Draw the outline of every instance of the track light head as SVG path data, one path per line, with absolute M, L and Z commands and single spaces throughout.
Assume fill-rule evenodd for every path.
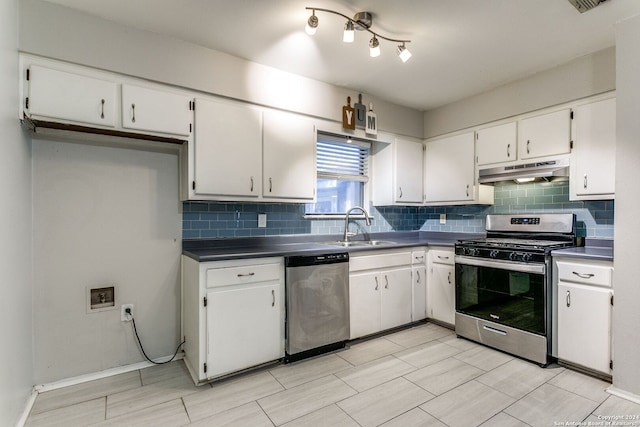
M 305 27 L 305 31 L 310 35 L 314 35 L 316 32 L 319 22 L 314 10 L 312 14 L 308 19 L 307 23 Z
M 370 51 L 370 56 L 373 57 L 377 57 L 380 55 L 380 51 L 379 42 L 376 36 L 374 35 L 371 39 L 369 43 Z
M 354 25 L 352 21 L 350 20 L 346 22 L 344 31 L 343 36 L 343 42 L 347 43 L 351 43 L 354 41 L 355 35 Z
M 412 55 L 410 51 L 406 48 L 404 42 L 403 44 L 398 46 L 397 51 L 398 55 L 402 61 L 404 63 L 408 61 L 411 57 Z

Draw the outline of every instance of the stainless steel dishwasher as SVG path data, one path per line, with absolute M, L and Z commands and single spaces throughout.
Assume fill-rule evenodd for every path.
M 286 349 L 285 362 L 290 362 L 313 356 L 344 347 L 350 335 L 349 298 L 348 253 L 340 253 L 314 256 L 290 256 L 285 258 L 286 326 Z

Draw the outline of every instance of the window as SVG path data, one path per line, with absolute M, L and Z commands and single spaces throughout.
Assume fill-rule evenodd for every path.
M 368 161 L 370 144 L 368 141 L 327 134 L 318 133 L 317 148 L 317 203 L 305 204 L 305 214 L 310 215 L 338 215 L 343 214 L 353 206 L 365 206 L 365 185 L 368 180 Z

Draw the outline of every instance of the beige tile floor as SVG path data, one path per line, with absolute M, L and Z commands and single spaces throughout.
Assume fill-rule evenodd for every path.
M 607 383 L 558 366 L 543 368 L 457 337 L 452 331 L 433 324 L 425 324 L 353 345 L 349 349 L 292 364 L 273 367 L 198 387 L 194 387 L 182 360 L 44 393 L 38 396 L 27 423 L 28 426 L 81 426 L 94 425 L 133 426 L 233 426 L 248 427 L 271 426 L 440 426 L 534 426 L 584 425 L 597 425 L 606 416 L 640 415 L 640 406 L 606 393 Z M 629 426 L 640 427 L 639 420 Z

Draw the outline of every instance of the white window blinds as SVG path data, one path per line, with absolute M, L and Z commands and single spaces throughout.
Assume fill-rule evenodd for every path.
M 368 161 L 370 146 L 370 142 L 350 138 L 347 143 L 347 138 L 343 136 L 336 136 L 328 134 L 319 133 L 317 143 L 317 172 L 318 178 L 345 180 L 367 182 L 368 180 Z

